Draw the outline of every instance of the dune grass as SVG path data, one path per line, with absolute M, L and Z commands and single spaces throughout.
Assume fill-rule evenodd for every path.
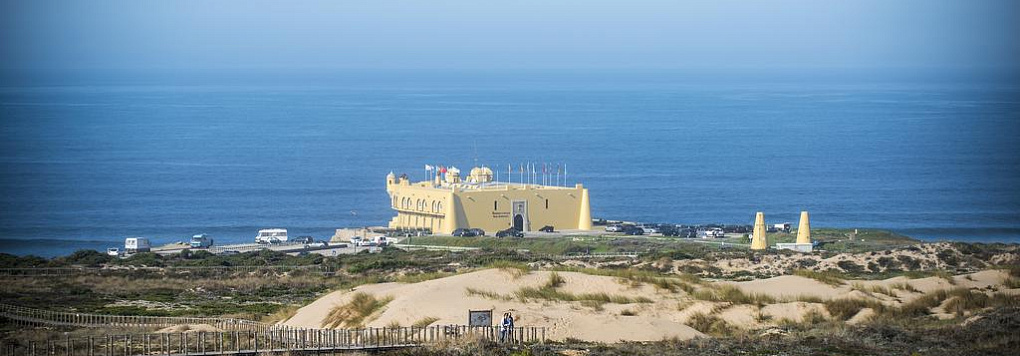
M 715 336 L 727 336 L 733 334 L 736 330 L 736 328 L 727 323 L 724 319 L 714 315 L 710 315 L 699 312 L 691 315 L 688 319 L 685 324 L 703 333 Z
M 946 312 L 962 316 L 967 312 L 992 307 L 1007 306 L 1009 307 L 1020 306 L 1020 297 L 1008 295 L 1004 293 L 995 293 L 990 296 L 982 292 L 962 288 L 958 288 L 948 292 L 948 299 L 945 303 L 944 308 Z
M 920 290 L 917 289 L 910 284 L 906 282 L 899 282 L 901 283 L 897 283 L 891 284 L 891 288 L 895 290 L 902 290 L 915 293 L 920 293 Z
M 876 301 L 857 298 L 841 298 L 824 301 L 823 304 L 827 311 L 836 319 L 845 321 L 851 318 L 860 312 L 863 308 L 871 308 L 878 313 L 882 312 L 886 309 L 884 305 Z
M 873 293 L 877 293 L 895 297 L 895 293 L 890 288 L 880 285 L 876 285 L 866 286 L 859 282 L 853 282 L 851 285 L 851 291 L 856 290 L 861 292 L 871 297 L 875 297 Z
M 399 276 L 394 279 L 395 282 L 406 283 L 417 283 L 437 279 L 453 276 L 458 273 L 446 272 L 425 272 L 423 273 L 418 273 L 406 274 Z M 471 272 L 469 271 L 464 271 L 462 273 Z
M 642 296 L 634 297 L 604 293 L 589 293 L 575 294 L 557 289 L 565 284 L 566 280 L 554 271 L 545 284 L 539 287 L 521 287 L 510 295 L 503 295 L 498 293 L 471 288 L 466 289 L 467 295 L 476 295 L 491 299 L 506 301 L 516 299 L 522 302 L 526 302 L 530 300 L 543 300 L 573 302 L 581 302 L 586 306 L 593 307 L 597 304 L 611 303 L 618 304 L 645 303 L 653 303 L 651 299 Z
M 339 305 L 332 308 L 325 318 L 322 324 L 323 328 L 336 328 L 342 326 L 350 328 L 359 328 L 364 326 L 374 315 L 388 304 L 394 298 L 388 297 L 377 299 L 375 296 L 361 292 L 357 292 L 347 304 Z
M 489 291 L 468 287 L 465 290 L 467 295 L 472 296 L 478 296 L 489 299 L 508 301 L 513 299 L 509 296 L 501 295 L 501 294 Z
M 281 322 L 285 322 L 295 315 L 300 307 L 292 305 L 293 306 L 287 306 L 279 309 L 274 313 L 262 318 L 262 322 L 266 323 L 273 324 Z
M 737 287 L 729 285 L 724 285 L 716 288 L 704 288 L 696 291 L 691 295 L 696 299 L 717 302 L 728 302 L 734 304 L 745 304 L 762 306 L 762 305 L 775 303 L 778 300 L 768 295 L 756 293 L 746 293 Z
M 510 274 L 515 278 L 519 278 L 532 272 L 530 266 L 524 263 L 500 260 L 492 263 L 487 266 L 490 268 L 496 268 L 501 270 Z
M 803 269 L 798 269 L 793 271 L 793 274 L 799 276 L 814 279 L 820 282 L 833 286 L 840 286 L 844 284 L 844 279 L 841 273 L 829 271 L 815 271 Z
M 592 275 L 617 277 L 631 282 L 637 285 L 644 284 L 650 284 L 660 289 L 675 292 L 678 290 L 682 290 L 688 293 L 694 293 L 695 286 L 703 283 L 699 277 L 691 274 L 681 274 L 665 276 L 655 272 L 633 269 L 606 269 L 582 268 L 567 266 L 559 266 L 554 269 L 556 271 L 565 271 L 581 273 Z
M 439 318 L 429 316 L 431 317 L 425 317 L 418 320 L 413 323 L 412 326 L 418 328 L 423 328 L 428 326 L 434 323 L 439 320 Z
M 955 285 L 957 283 L 956 282 L 953 275 L 949 272 L 944 270 L 939 270 L 933 272 L 935 276 L 936 276 L 945 280 L 951 285 Z

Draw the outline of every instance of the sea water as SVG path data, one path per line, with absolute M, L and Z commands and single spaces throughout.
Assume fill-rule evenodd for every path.
M 488 165 L 505 181 L 509 163 L 513 181 L 519 180 L 518 166 L 527 162 L 566 166 L 565 184 L 583 183 L 590 191 L 594 217 L 652 222 L 752 224 L 755 211 L 764 211 L 768 223 L 797 222 L 800 210 L 810 211 L 814 227 L 883 228 L 924 239 L 1020 242 L 1020 87 L 1013 82 L 993 79 L 899 78 L 847 76 L 700 76 L 664 72 L 624 73 L 461 73 L 452 71 L 438 74 L 348 72 L 278 78 L 248 77 L 132 80 L 90 80 L 5 85 L 0 91 L 0 252 L 52 256 L 83 248 L 122 247 L 124 237 L 146 236 L 156 244 L 184 240 L 196 233 L 210 233 L 218 244 L 251 241 L 259 228 L 283 227 L 291 234 L 328 238 L 337 227 L 385 225 L 393 215 L 384 187 L 389 171 L 421 180 L 425 164 L 455 166 L 466 172 L 472 165 Z

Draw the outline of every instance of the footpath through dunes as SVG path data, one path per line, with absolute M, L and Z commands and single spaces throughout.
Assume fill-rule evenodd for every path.
M 562 280 L 554 289 L 544 289 L 554 272 L 538 271 L 520 275 L 517 270 L 486 269 L 480 271 L 411 284 L 387 283 L 360 286 L 351 291 L 333 292 L 298 310 L 284 325 L 315 328 L 323 327 L 329 314 L 335 307 L 348 305 L 359 293 L 369 294 L 379 300 L 393 299 L 365 319 L 365 326 L 380 327 L 398 324 L 406 327 L 431 320 L 433 325 L 467 323 L 468 310 L 493 310 L 496 321 L 503 312 L 513 310 L 516 317 L 515 324 L 521 326 L 543 326 L 547 328 L 547 339 L 562 340 L 568 337 L 591 341 L 616 342 L 623 340 L 652 341 L 667 338 L 688 339 L 704 335 L 675 319 L 677 308 L 677 296 L 649 285 L 632 285 L 615 277 L 589 275 L 572 272 L 556 272 Z
M 789 275 L 743 282 L 698 280 L 678 277 L 668 284 L 646 274 L 606 273 L 614 276 L 593 275 L 580 272 L 531 271 L 493 268 L 413 284 L 389 283 L 363 285 L 351 290 L 333 292 L 300 309 L 283 324 L 288 326 L 312 328 L 342 328 L 466 324 L 469 310 L 493 310 L 495 320 L 505 311 L 514 311 L 517 326 L 545 326 L 549 340 L 577 339 L 598 342 L 655 341 L 667 338 L 688 339 L 710 335 L 731 335 L 737 330 L 759 330 L 792 323 L 845 322 L 851 324 L 868 322 L 874 318 L 932 316 L 943 319 L 966 318 L 978 312 L 1004 306 L 1020 306 L 1016 277 L 1003 270 L 990 270 L 955 276 L 945 275 L 913 279 L 898 277 L 881 280 L 847 280 Z

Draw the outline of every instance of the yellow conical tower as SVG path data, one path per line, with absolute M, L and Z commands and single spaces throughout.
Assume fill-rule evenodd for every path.
M 763 212 L 757 212 L 756 215 L 755 222 L 753 230 L 753 239 L 751 243 L 751 250 L 766 250 L 768 243 L 767 245 L 766 231 Z
M 811 244 L 810 233 L 810 229 L 809 216 L 807 211 L 802 211 L 801 213 L 796 242 L 799 244 Z
M 580 209 L 578 224 L 578 228 L 581 230 L 592 230 L 592 221 L 590 209 L 589 193 L 587 189 L 583 188 L 579 183 L 577 186 L 581 191 L 581 198 Z

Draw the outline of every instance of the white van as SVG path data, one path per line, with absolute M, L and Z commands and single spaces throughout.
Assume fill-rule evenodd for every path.
M 266 244 L 288 242 L 287 229 L 263 229 L 259 230 L 258 234 L 255 239 L 255 243 Z
M 151 250 L 151 246 L 149 240 L 143 237 L 134 237 L 130 238 L 126 238 L 125 243 L 125 252 L 128 253 L 149 252 Z

